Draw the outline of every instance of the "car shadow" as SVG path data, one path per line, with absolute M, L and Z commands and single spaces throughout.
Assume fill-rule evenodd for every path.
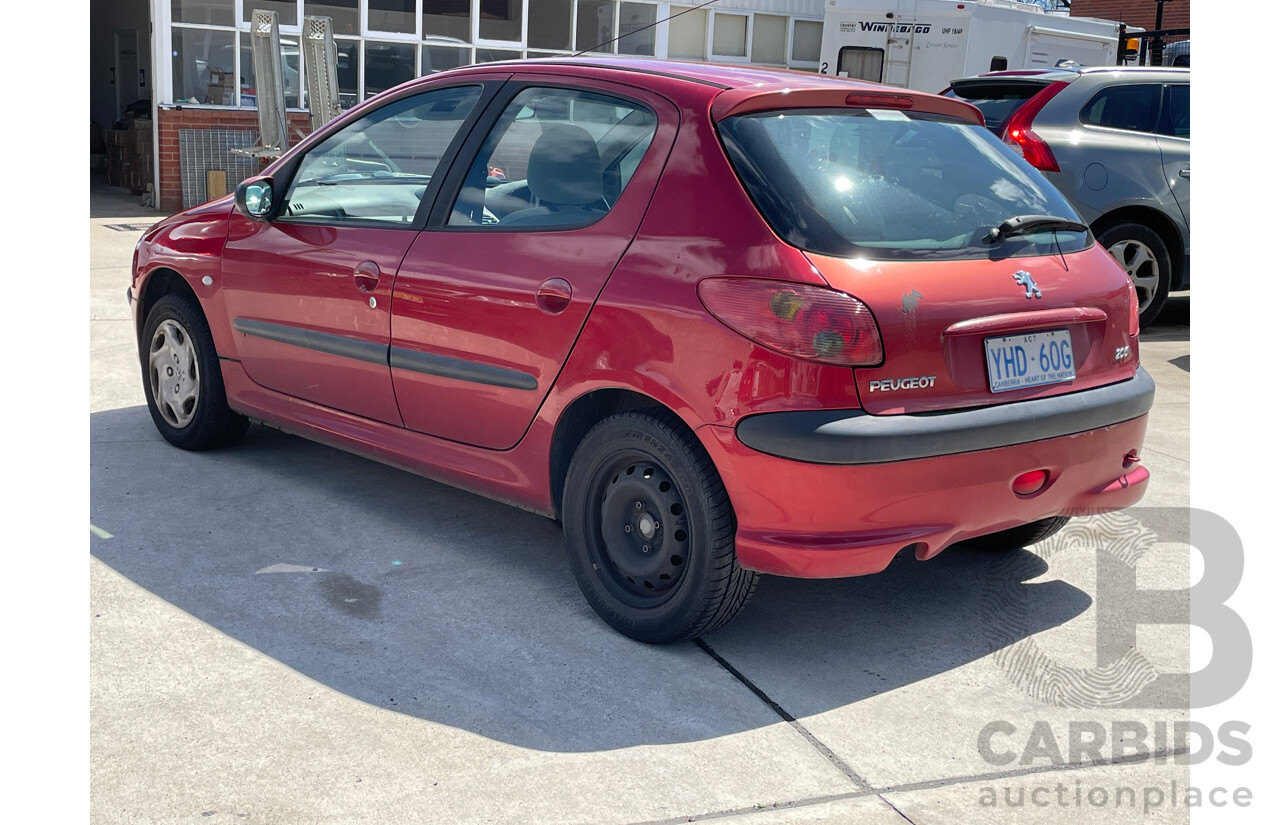
M 129 580 L 228 635 L 330 688 L 362 701 L 523 747 L 564 753 L 703 740 L 775 724 L 778 717 L 692 642 L 660 648 L 632 642 L 598 620 L 578 591 L 565 561 L 559 525 L 547 519 L 257 425 L 237 447 L 203 454 L 179 451 L 159 439 L 143 406 L 91 415 L 91 521 L 113 537 L 91 538 L 93 555 Z M 993 642 L 978 629 L 991 581 L 1027 600 L 1025 637 L 1069 621 L 1091 605 L 1088 594 L 1062 581 L 1027 583 L 1049 568 L 1030 552 L 984 553 L 959 546 L 923 564 L 902 556 L 879 576 L 818 582 L 764 577 L 754 600 L 730 626 L 705 640 L 733 663 L 735 650 L 751 649 L 749 677 L 766 684 L 804 676 L 804 690 L 787 711 L 801 717 L 844 706 L 973 662 L 992 653 Z
M 1160 314 L 1152 325 L 1142 330 L 1139 343 L 1151 341 L 1186 342 L 1190 340 L 1190 293 L 1177 293 L 1169 296 Z

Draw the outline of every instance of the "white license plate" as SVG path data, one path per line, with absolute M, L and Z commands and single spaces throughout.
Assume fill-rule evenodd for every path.
M 1069 330 L 1053 330 L 1022 335 L 985 339 L 985 347 L 990 390 L 994 392 L 1003 392 L 1027 387 L 1071 381 L 1076 377 Z

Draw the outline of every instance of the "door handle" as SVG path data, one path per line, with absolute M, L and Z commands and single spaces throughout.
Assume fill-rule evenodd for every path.
M 1189 172 L 1189 167 L 1184 167 L 1178 173 L 1180 177 L 1189 180 L 1190 175 Z
M 358 290 L 363 293 L 371 293 L 378 287 L 380 280 L 380 270 L 376 263 L 368 260 L 357 265 L 354 270 L 354 279 Z

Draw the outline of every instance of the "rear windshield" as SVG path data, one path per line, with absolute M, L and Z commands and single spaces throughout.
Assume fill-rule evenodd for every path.
M 727 118 L 718 125 L 730 159 L 757 207 L 781 238 L 800 248 L 822 254 L 887 259 L 936 258 L 997 258 L 1064 253 L 1084 249 L 1091 241 L 1087 232 L 1061 230 L 1014 236 L 996 244 L 984 241 L 990 230 L 1013 216 L 1046 215 L 1078 221 L 1080 217 L 1043 176 L 982 127 L 954 119 L 895 110 L 813 109 L 757 113 Z
M 956 82 L 945 92 L 943 96 L 957 98 L 973 105 L 981 111 L 987 126 L 994 134 L 1000 135 L 1009 118 L 1030 98 L 1045 88 L 1045 83 L 1006 81 L 996 82 L 968 81 L 963 83 Z

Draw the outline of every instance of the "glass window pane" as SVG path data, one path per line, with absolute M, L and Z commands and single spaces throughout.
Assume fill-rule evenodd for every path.
M 342 109 L 347 109 L 355 105 L 359 99 L 359 41 L 351 40 L 335 40 L 337 60 L 336 73 L 338 81 L 340 105 Z
M 1154 84 L 1117 86 L 1104 89 L 1095 95 L 1080 113 L 1083 122 L 1099 126 L 1141 132 L 1154 132 L 1163 87 Z
M 819 62 L 822 36 L 822 22 L 796 20 L 794 28 L 794 37 L 792 49 L 792 61 Z
M 613 40 L 613 23 L 614 5 L 611 0 L 578 0 L 578 8 L 576 26 L 576 51 L 590 51 L 612 53 L 616 51 L 614 44 L 609 42 Z
M 476 56 L 475 63 L 481 63 L 520 59 L 522 56 L 521 52 L 508 50 L 478 48 L 476 51 Z
M 742 15 L 715 13 L 714 18 L 712 51 L 714 55 L 735 56 L 745 57 L 747 53 L 746 49 L 747 31 L 747 17 Z
M 470 49 L 464 48 L 425 46 L 422 49 L 421 75 L 426 75 L 470 64 Z
M 304 4 L 304 16 L 330 17 L 333 22 L 333 31 L 335 35 L 360 35 L 358 0 L 307 0 Z
M 707 13 L 703 8 L 682 14 L 669 20 L 668 55 L 673 58 L 680 58 L 702 60 L 706 58 Z M 672 5 L 670 9 L 673 16 L 692 7 Z
M 236 105 L 238 84 L 234 76 L 235 32 L 203 29 L 174 29 L 173 30 L 173 86 L 175 103 L 203 103 L 228 106 Z
M 280 26 L 286 25 L 293 26 L 298 25 L 296 3 L 291 0 L 243 0 L 242 18 L 246 23 L 252 20 L 253 12 L 257 10 L 276 12 Z
M 416 0 L 368 0 L 368 30 L 374 31 L 415 34 Z
M 372 41 L 365 41 L 365 94 L 366 98 L 411 80 L 415 77 L 416 53 L 416 46 L 409 44 L 401 44 Z
M 286 108 L 300 108 L 299 94 L 301 77 L 300 69 L 298 40 L 296 36 L 281 34 L 281 41 L 283 80 Z M 258 91 L 256 87 L 256 75 L 253 59 L 250 33 L 240 32 L 240 53 L 241 69 L 239 106 L 256 107 Z
M 518 42 L 522 40 L 523 0 L 480 0 L 479 38 L 484 39 L 510 41 Z
M 423 38 L 432 37 L 452 38 L 466 43 L 471 43 L 471 0 L 424 0 L 423 7 Z
M 752 30 L 751 61 L 755 63 L 772 64 L 786 64 L 787 28 L 787 17 L 762 14 L 755 14 Z
M 572 0 L 529 0 L 530 17 L 528 28 L 528 45 L 534 48 L 564 50 L 570 50 L 572 46 L 571 18 L 572 14 Z
M 1189 84 L 1175 84 L 1167 87 L 1165 97 L 1165 105 L 1162 112 L 1160 134 L 1189 138 L 1190 130 Z
M 652 141 L 657 117 L 645 107 L 614 97 L 578 90 L 535 88 L 523 90 L 506 108 L 477 156 L 454 205 L 449 225 L 495 229 L 561 229 L 585 226 L 602 218 L 621 195 Z
M 616 46 L 620 54 L 646 55 L 655 55 L 654 49 L 657 12 L 657 5 L 623 2 L 621 6 L 621 13 L 618 33 L 621 38 Z
M 432 175 L 451 142 L 479 98 L 481 89 L 477 85 L 432 91 L 388 104 L 326 139 L 302 159 L 281 213 L 285 219 L 331 223 L 352 221 L 403 224 L 411 223 Z
M 172 22 L 187 23 L 198 23 L 229 26 L 234 25 L 234 0 L 172 0 Z

